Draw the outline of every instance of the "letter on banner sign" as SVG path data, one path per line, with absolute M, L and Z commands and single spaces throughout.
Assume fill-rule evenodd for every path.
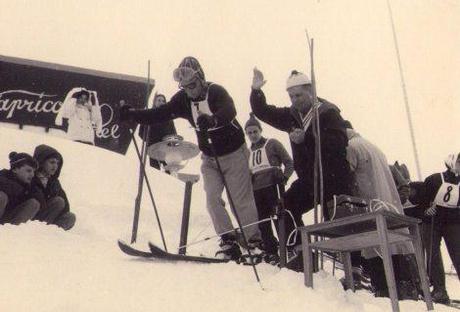
M 10 57 L 0 56 L 0 126 L 6 123 L 27 126 L 23 129 L 35 131 L 45 129 L 47 135 L 63 136 L 71 140 L 93 145 L 120 153 L 125 154 L 129 145 L 131 138 L 128 127 L 123 124 L 118 124 L 118 114 L 120 103 L 126 103 L 134 107 L 141 108 L 145 107 L 145 101 L 148 92 L 152 91 L 154 84 L 152 80 L 146 88 L 146 78 L 85 69 Z

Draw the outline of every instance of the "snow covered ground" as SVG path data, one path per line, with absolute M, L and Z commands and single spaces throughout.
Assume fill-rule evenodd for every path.
M 367 292 L 344 292 L 338 280 L 329 272 L 320 272 L 314 276 L 315 289 L 306 289 L 303 284 L 303 275 L 264 264 L 258 266 L 264 290 L 256 283 L 251 267 L 232 264 L 167 263 L 159 261 L 135 259 L 124 254 L 117 248 L 116 239 L 130 240 L 134 198 L 136 193 L 138 163 L 132 149 L 126 157 L 65 140 L 11 129 L 0 128 L 0 167 L 8 167 L 7 155 L 12 150 L 32 153 L 35 146 L 43 143 L 51 145 L 61 151 L 65 160 L 61 179 L 71 201 L 71 208 L 77 215 L 77 224 L 73 230 L 65 232 L 56 227 L 34 222 L 18 226 L 6 225 L 0 227 L 0 311 L 47 311 L 267 311 L 391 311 L 389 299 L 375 298 Z M 169 249 L 176 251 L 182 206 L 183 185 L 173 178 L 149 169 L 149 175 L 165 232 Z M 192 206 L 191 226 L 189 240 L 194 240 L 214 233 L 205 209 L 203 192 L 199 182 L 194 188 Z M 146 242 L 150 240 L 162 245 L 148 197 L 144 196 L 137 247 L 147 249 Z M 190 254 L 213 255 L 217 241 L 212 240 L 189 249 Z M 424 302 L 405 301 L 400 303 L 402 311 L 425 311 Z M 460 298 L 460 288 L 456 277 L 448 276 L 449 291 L 452 298 Z M 436 305 L 436 311 L 448 311 L 448 307 Z M 192 164 L 189 171 L 197 173 L 196 166 Z

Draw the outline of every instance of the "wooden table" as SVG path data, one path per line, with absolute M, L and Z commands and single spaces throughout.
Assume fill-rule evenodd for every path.
M 398 297 L 390 249 L 390 245 L 399 243 L 408 242 L 413 245 L 423 293 L 428 310 L 433 310 L 433 304 L 429 289 L 419 229 L 420 220 L 385 210 L 361 214 L 307 226 L 301 227 L 302 245 L 305 285 L 313 288 L 313 268 L 312 249 L 319 250 L 339 252 L 344 260 L 344 268 L 347 285 L 354 291 L 350 253 L 368 248 L 379 248 L 382 254 L 382 258 L 393 311 L 399 311 Z M 327 240 L 312 242 L 311 237 L 315 235 L 327 238 Z M 409 234 L 394 231 L 403 228 L 408 228 Z

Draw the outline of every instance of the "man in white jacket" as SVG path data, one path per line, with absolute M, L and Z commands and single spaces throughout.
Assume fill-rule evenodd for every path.
M 101 111 L 98 100 L 96 91 L 90 91 L 84 88 L 73 88 L 67 95 L 55 120 L 56 125 L 64 125 L 67 130 L 68 137 L 72 140 L 88 144 L 94 145 L 95 135 L 102 131 L 102 120 Z

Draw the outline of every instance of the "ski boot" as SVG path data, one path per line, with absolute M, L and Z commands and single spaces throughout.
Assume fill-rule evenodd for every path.
M 221 239 L 219 244 L 220 250 L 216 252 L 215 256 L 216 258 L 225 259 L 229 259 L 233 261 L 237 261 L 237 263 L 240 259 L 242 254 L 240 248 L 238 244 L 234 238 L 224 237 L 224 235 Z
M 280 261 L 280 258 L 278 254 L 276 253 L 265 253 L 263 257 L 264 262 L 275 266 L 279 265 Z
M 450 303 L 450 299 L 448 295 L 446 290 L 442 289 L 435 289 L 437 290 L 433 290 L 431 294 L 433 302 L 443 304 L 448 304 Z

